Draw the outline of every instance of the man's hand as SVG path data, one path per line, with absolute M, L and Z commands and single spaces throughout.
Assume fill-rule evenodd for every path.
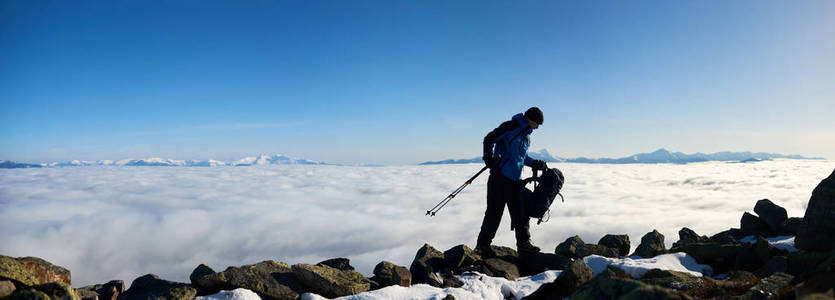
M 548 168 L 546 162 L 542 160 L 534 160 L 531 164 L 531 168 L 535 170 L 547 170 Z

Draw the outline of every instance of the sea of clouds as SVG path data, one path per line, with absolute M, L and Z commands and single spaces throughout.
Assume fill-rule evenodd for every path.
M 474 246 L 485 208 L 486 174 L 479 178 L 433 218 L 423 214 L 482 167 L 478 164 L 454 165 L 368 167 L 284 165 L 241 167 L 74 167 L 0 170 L 0 254 L 11 256 L 37 256 L 71 270 L 75 287 L 118 279 L 129 281 L 151 272 L 166 279 L 187 282 L 190 271 L 203 262 L 218 270 L 271 259 L 290 263 L 314 263 L 333 257 L 347 257 L 358 270 L 367 276 L 382 259 L 408 267 L 418 249 L 426 242 L 443 251 L 458 244 Z M 786 208 L 790 216 L 802 217 L 813 188 L 834 169 L 833 161 L 780 160 L 751 163 L 636 164 L 624 165 L 551 163 L 566 175 L 565 203 L 554 202 L 549 222 L 531 228 L 534 242 L 549 253 L 566 238 L 578 234 L 585 242 L 596 243 L 604 234 L 629 234 L 634 250 L 643 234 L 656 229 L 666 236 L 667 247 L 678 239 L 677 231 L 685 226 L 707 236 L 738 225 L 743 212 L 752 210 L 757 200 L 767 198 Z M 515 244 L 506 213 L 494 244 L 511 246 Z

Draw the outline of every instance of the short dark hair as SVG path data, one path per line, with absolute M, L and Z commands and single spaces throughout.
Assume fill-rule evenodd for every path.
M 544 120 L 544 117 L 542 111 L 537 107 L 530 107 L 524 114 L 525 117 L 530 120 L 537 123 L 537 124 L 542 125 Z

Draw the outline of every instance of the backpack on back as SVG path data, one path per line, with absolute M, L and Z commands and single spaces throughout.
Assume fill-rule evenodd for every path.
M 521 203 L 523 214 L 532 218 L 542 219 L 549 210 L 551 205 L 563 186 L 564 182 L 564 177 L 561 171 L 555 167 L 544 171 L 541 177 L 535 176 L 525 180 L 524 184 L 531 181 L 538 181 L 539 183 L 532 191 L 525 187 L 522 188 L 522 203 Z

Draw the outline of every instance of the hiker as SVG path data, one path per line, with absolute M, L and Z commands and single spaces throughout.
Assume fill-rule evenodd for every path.
M 523 164 L 537 170 L 544 170 L 548 168 L 544 161 L 531 159 L 527 154 L 530 143 L 529 135 L 543 123 L 543 113 L 538 107 L 530 107 L 524 114 L 520 113 L 514 116 L 486 135 L 483 144 L 484 155 L 483 160 L 490 170 L 487 187 L 487 206 L 477 242 L 476 250 L 487 256 L 495 255 L 490 246 L 500 224 L 506 204 L 511 217 L 511 229 L 515 231 L 518 252 L 536 253 L 541 250 L 530 242 L 529 217 L 521 215 L 520 206 L 522 184 L 520 180 Z

